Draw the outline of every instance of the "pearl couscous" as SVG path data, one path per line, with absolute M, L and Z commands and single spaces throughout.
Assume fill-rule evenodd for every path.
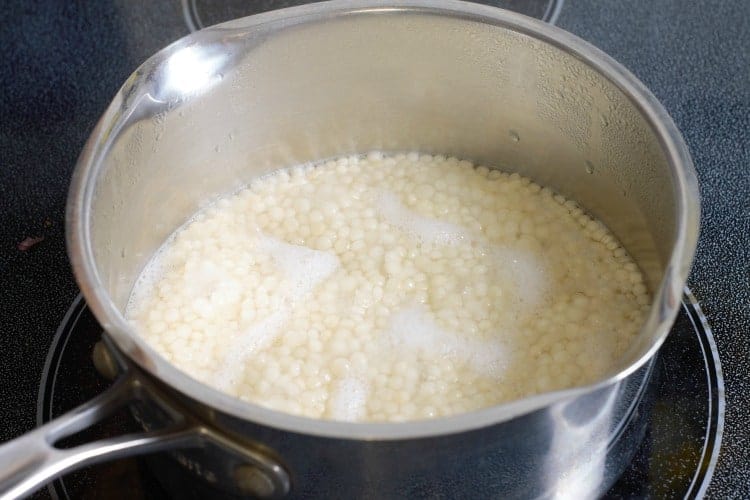
M 523 177 L 441 156 L 406 154 L 388 156 L 375 152 L 363 157 L 351 157 L 278 171 L 203 210 L 171 237 L 145 270 L 132 295 L 126 314 L 139 332 L 167 360 L 199 380 L 242 399 L 285 412 L 317 418 L 356 421 L 398 421 L 458 414 L 539 393 L 594 381 L 614 366 L 639 330 L 650 301 L 639 269 L 609 231 L 575 203 Z

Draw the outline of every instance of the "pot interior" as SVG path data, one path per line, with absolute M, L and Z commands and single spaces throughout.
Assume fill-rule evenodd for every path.
M 531 36 L 521 26 L 536 24 L 519 16 L 517 27 L 486 16 L 424 9 L 381 8 L 326 15 L 273 13 L 222 25 L 189 36 L 151 58 L 129 80 L 102 121 L 89 211 L 85 209 L 95 270 L 112 302 L 122 313 L 138 274 L 165 239 L 201 207 L 257 178 L 279 168 L 332 157 L 375 150 L 394 152 L 415 151 L 453 156 L 524 175 L 582 204 L 617 236 L 642 269 L 652 293 L 659 288 L 677 240 L 681 205 L 677 175 L 653 123 L 636 101 L 590 62 L 550 40 Z M 645 353 L 654 343 L 652 333 L 644 335 L 623 366 Z

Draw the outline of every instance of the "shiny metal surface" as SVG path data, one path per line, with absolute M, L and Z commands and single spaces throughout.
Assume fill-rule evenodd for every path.
M 696 244 L 698 229 L 698 192 L 690 157 L 677 129 L 658 102 L 630 73 L 592 46 L 554 27 L 497 9 L 454 1 L 350 1 L 342 0 L 267 13 L 219 25 L 181 39 L 147 61 L 130 77 L 98 124 L 80 157 L 71 188 L 67 214 L 69 254 L 83 294 L 115 345 L 175 398 L 180 407 L 240 442 L 261 442 L 280 457 L 292 477 L 294 495 L 395 496 L 442 494 L 460 497 L 466 484 L 482 484 L 490 494 L 512 497 L 592 496 L 605 490 L 622 470 L 638 440 L 638 418 L 646 408 L 651 361 L 674 319 Z M 364 424 L 323 421 L 282 414 L 228 396 L 195 381 L 166 362 L 133 332 L 121 314 L 134 282 L 151 255 L 174 230 L 205 204 L 261 175 L 289 165 L 374 149 L 448 154 L 522 173 L 582 203 L 617 235 L 642 268 L 655 299 L 639 338 L 618 368 L 598 384 L 542 395 L 463 415 L 420 422 Z M 216 455 L 191 458 L 186 462 L 223 465 Z
M 246 404 L 193 382 L 152 351 L 129 327 L 121 313 L 138 273 L 161 243 L 192 214 L 212 200 L 278 168 L 307 161 L 374 149 L 436 151 L 520 172 L 580 202 L 610 227 L 642 267 L 654 294 L 654 306 L 637 344 L 612 379 L 623 378 L 650 356 L 666 334 L 677 307 L 697 237 L 698 219 L 697 189 L 690 159 L 676 129 L 654 98 L 629 73 L 593 47 L 560 30 L 524 17 L 480 5 L 446 2 L 387 3 L 377 2 L 316 4 L 263 14 L 224 24 L 186 37 L 150 59 L 131 77 L 104 116 L 84 150 L 72 184 L 68 214 L 70 257 L 88 302 L 119 347 L 154 375 L 228 413 L 288 428 L 334 436 L 391 438 L 437 434 L 486 425 L 542 406 L 554 400 L 592 389 L 585 388 L 534 398 L 460 418 L 399 425 L 349 425 L 289 417 Z

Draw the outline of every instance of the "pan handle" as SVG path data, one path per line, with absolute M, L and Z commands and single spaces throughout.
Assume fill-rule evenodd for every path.
M 27 495 L 46 482 L 67 472 L 83 466 L 107 460 L 156 451 L 191 445 L 196 436 L 195 428 L 183 421 L 177 421 L 163 429 L 124 435 L 84 444 L 71 448 L 60 448 L 56 446 L 59 441 L 99 422 L 119 409 L 141 397 L 142 387 L 138 378 L 126 373 L 102 394 L 48 423 L 14 440 L 0 446 L 0 499 L 18 498 Z
M 262 498 L 284 496 L 290 489 L 290 479 L 288 473 L 276 460 L 253 445 L 239 442 L 192 417 L 132 364 L 118 360 L 117 368 L 112 367 L 112 377 L 119 369 L 119 376 L 109 388 L 91 400 L 34 430 L 0 446 L 0 500 L 15 499 L 29 494 L 47 482 L 70 471 L 89 465 L 114 459 L 152 452 L 190 448 L 217 448 L 222 459 L 233 466 L 233 486 L 243 493 Z M 92 426 L 121 409 L 136 402 L 157 408 L 166 416 L 167 424 L 163 427 L 90 442 L 69 448 L 55 446 L 63 439 Z M 102 345 L 110 354 L 118 352 L 104 335 Z

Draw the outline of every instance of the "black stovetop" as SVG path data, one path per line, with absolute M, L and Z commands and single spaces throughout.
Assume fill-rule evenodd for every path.
M 37 398 L 44 361 L 57 328 L 77 294 L 64 247 L 64 204 L 69 178 L 84 141 L 122 82 L 145 58 L 188 32 L 179 0 L 106 0 L 75 2 L 9 0 L 0 10 L 0 209 L 0 379 L 0 441 L 14 437 L 35 427 Z M 724 370 L 727 399 L 724 440 L 708 497 L 741 498 L 750 496 L 750 255 L 750 38 L 750 1 L 631 0 L 625 1 L 567 0 L 557 24 L 596 44 L 634 72 L 664 104 L 685 136 L 696 164 L 703 198 L 702 232 L 696 260 L 689 283 L 713 327 Z M 17 244 L 27 237 L 45 237 L 42 241 L 23 251 Z

